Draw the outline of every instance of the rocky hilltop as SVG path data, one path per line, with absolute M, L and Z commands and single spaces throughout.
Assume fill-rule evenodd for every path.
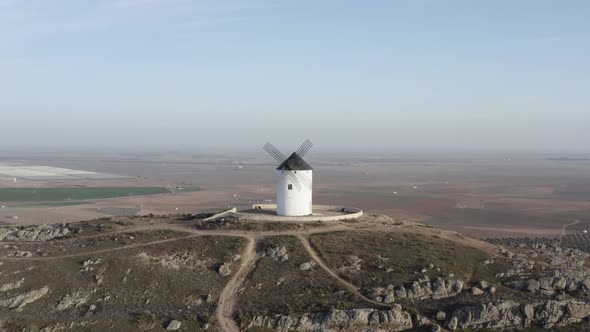
M 590 284 L 589 255 L 583 251 L 539 244 L 499 247 L 453 233 L 377 215 L 369 215 L 354 221 L 325 223 L 315 222 L 303 224 L 253 221 L 230 218 L 202 221 L 200 214 L 112 218 L 66 224 L 0 227 L 0 302 L 1 328 L 8 331 L 199 330 L 228 331 L 409 331 L 538 330 L 559 328 L 561 332 L 587 330 L 590 317 Z

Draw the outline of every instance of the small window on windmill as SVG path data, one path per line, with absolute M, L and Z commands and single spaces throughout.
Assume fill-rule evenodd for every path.
M 293 185 L 292 184 L 288 184 L 287 186 L 288 190 L 292 190 L 293 189 Z

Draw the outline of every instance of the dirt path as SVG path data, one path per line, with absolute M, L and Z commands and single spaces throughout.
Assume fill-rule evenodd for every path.
M 216 315 L 220 327 L 223 331 L 230 332 L 239 332 L 239 328 L 234 319 L 235 309 L 239 295 L 244 287 L 248 277 L 255 267 L 257 261 L 260 257 L 256 252 L 256 244 L 257 242 L 255 238 L 249 238 L 248 244 L 245 250 L 242 254 L 240 268 L 226 285 L 223 290 L 220 296 L 217 308 Z
M 333 278 L 352 293 L 366 302 L 370 303 L 381 308 L 390 308 L 393 307 L 383 303 L 374 301 L 370 299 L 363 295 L 358 287 L 347 281 L 341 277 L 326 264 L 319 256 L 306 237 L 302 235 L 297 235 L 297 237 L 301 242 L 303 246 L 311 258 L 324 270 Z
M 191 238 L 202 236 L 195 234 L 181 237 L 172 238 L 142 243 L 133 244 L 119 247 L 90 251 L 71 254 L 61 255 L 57 256 L 35 257 L 0 257 L 0 261 L 3 260 L 22 260 L 20 261 L 29 260 L 35 261 L 42 260 L 55 260 L 59 259 L 91 255 L 96 254 L 129 249 L 136 248 L 170 242 Z
M 257 244 L 260 239 L 269 236 L 282 236 L 287 235 L 297 237 L 310 257 L 339 284 L 356 296 L 374 307 L 382 309 L 389 309 L 394 306 L 374 301 L 364 296 L 358 287 L 344 279 L 326 264 L 309 242 L 308 236 L 314 234 L 340 231 L 359 232 L 385 232 L 390 231 L 403 232 L 416 227 L 411 224 L 406 224 L 402 226 L 389 224 L 373 220 L 366 220 L 361 223 L 352 223 L 336 222 L 322 226 L 280 231 L 270 231 L 220 230 L 203 230 L 191 228 L 181 224 L 157 223 L 146 225 L 137 225 L 113 231 L 76 238 L 76 239 L 98 237 L 138 231 L 168 230 L 182 232 L 187 235 L 177 237 L 98 250 L 57 256 L 41 257 L 0 257 L 0 261 L 5 260 L 56 260 L 71 257 L 88 256 L 96 254 L 142 247 L 204 236 L 231 236 L 247 239 L 248 243 L 242 254 L 240 266 L 222 290 L 217 306 L 216 315 L 220 330 L 230 332 L 238 332 L 239 328 L 234 318 L 239 297 L 256 265 L 261 256 L 256 251 Z M 440 236 L 448 237 L 449 240 L 470 242 L 455 233 L 444 232 L 425 228 L 419 230 L 425 233 L 435 233 Z M 411 305 L 404 304 L 405 309 L 413 309 Z M 563 234 L 566 227 L 577 223 L 577 222 L 563 226 Z M 471 241 L 470 245 L 482 245 Z
M 378 309 L 385 310 L 393 308 L 393 305 L 374 301 L 363 295 L 358 287 L 342 278 L 321 259 L 318 254 L 309 241 L 309 239 L 302 235 L 297 235 L 298 238 L 311 258 L 324 270 L 333 278 L 353 294 L 364 301 L 371 304 Z M 429 318 L 412 305 L 404 303 L 403 307 L 413 313 L 418 314 L 430 321 L 432 325 L 438 324 L 437 322 Z M 441 329 L 442 332 L 447 330 Z
M 340 225 L 334 225 L 307 230 L 287 231 L 255 231 L 251 232 L 245 231 L 237 231 L 229 230 L 225 231 L 211 230 L 200 230 L 192 229 L 177 225 L 163 224 L 154 224 L 154 225 L 134 227 L 127 229 L 123 229 L 119 231 L 109 232 L 108 235 L 114 235 L 120 233 L 127 233 L 137 231 L 170 230 L 180 231 L 188 234 L 187 235 L 178 237 L 153 241 L 128 245 L 112 248 L 55 256 L 39 257 L 0 257 L 0 260 L 54 260 L 64 258 L 76 257 L 116 251 L 148 246 L 191 238 L 205 236 L 231 236 L 245 238 L 252 238 L 262 236 L 299 235 L 300 234 L 314 234 L 344 230 L 348 230 L 348 227 Z M 15 244 L 33 243 L 31 242 L 17 242 Z
M 561 233 L 559 237 L 559 241 L 561 245 L 562 239 L 566 234 L 566 229 L 568 226 L 572 226 L 578 224 L 580 221 L 577 219 L 576 219 L 571 223 L 567 224 L 562 227 Z

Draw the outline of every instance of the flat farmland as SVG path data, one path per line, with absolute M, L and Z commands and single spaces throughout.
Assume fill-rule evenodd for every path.
M 416 221 L 478 237 L 542 236 L 556 237 L 561 234 L 563 226 L 578 218 L 580 223 L 568 228 L 568 232 L 580 232 L 590 227 L 590 162 L 585 160 L 550 160 L 549 156 L 540 156 L 450 155 L 413 155 L 385 158 L 358 155 L 316 152 L 312 151 L 306 160 L 314 167 L 314 204 L 339 204 L 359 207 L 370 213 L 384 213 L 396 219 Z M 83 186 L 90 187 L 117 187 L 202 188 L 196 192 L 159 193 L 84 200 L 72 198 L 72 201 L 85 201 L 85 205 L 32 207 L 18 207 L 15 201 L 1 203 L 7 206 L 1 211 L 5 222 L 16 222 L 5 217 L 17 215 L 19 223 L 48 222 L 102 216 L 119 211 L 133 211 L 137 214 L 156 213 L 189 213 L 204 209 L 231 206 L 246 207 L 254 203 L 274 200 L 274 161 L 260 150 L 247 153 L 160 153 L 156 152 L 127 154 L 81 153 L 57 155 L 19 153 L 15 155 L 6 154 L 0 158 L 1 164 L 13 161 L 122 176 L 120 179 L 97 179 L 18 181 L 14 183 L 12 178 L 0 179 L 0 188 L 63 187 Z
M 163 187 L 57 187 L 55 188 L 0 188 L 0 201 L 5 202 L 53 202 L 100 199 L 129 196 L 136 196 L 168 193 L 172 192 L 168 189 Z

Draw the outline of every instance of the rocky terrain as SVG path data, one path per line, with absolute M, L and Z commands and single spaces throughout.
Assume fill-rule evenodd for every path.
M 562 249 L 558 243 L 501 247 L 471 239 L 458 234 L 413 223 L 396 221 L 386 216 L 370 215 L 351 222 L 314 223 L 309 227 L 295 223 L 244 227 L 249 221 L 219 220 L 220 226 L 209 220 L 205 229 L 199 215 L 172 215 L 155 217 L 118 217 L 76 223 L 35 226 L 0 226 L 0 328 L 9 331 L 96 331 L 113 330 L 312 331 L 396 331 L 527 330 L 558 329 L 562 331 L 588 330 L 590 315 L 590 284 L 589 255 L 576 249 Z
M 315 331 L 351 329 L 365 330 L 377 329 L 395 331 L 401 331 L 411 329 L 413 325 L 411 316 L 408 312 L 404 311 L 399 304 L 388 310 L 364 309 L 338 310 L 334 310 L 324 313 L 320 312 L 311 314 L 307 313 L 297 317 L 278 315 L 267 317 L 257 316 L 253 318 L 248 327 L 262 327 L 282 331 L 296 330 L 303 331 Z
M 41 226 L 19 227 L 4 227 L 0 228 L 0 241 L 46 241 L 63 237 L 69 234 L 70 230 L 64 225 L 39 225 Z

